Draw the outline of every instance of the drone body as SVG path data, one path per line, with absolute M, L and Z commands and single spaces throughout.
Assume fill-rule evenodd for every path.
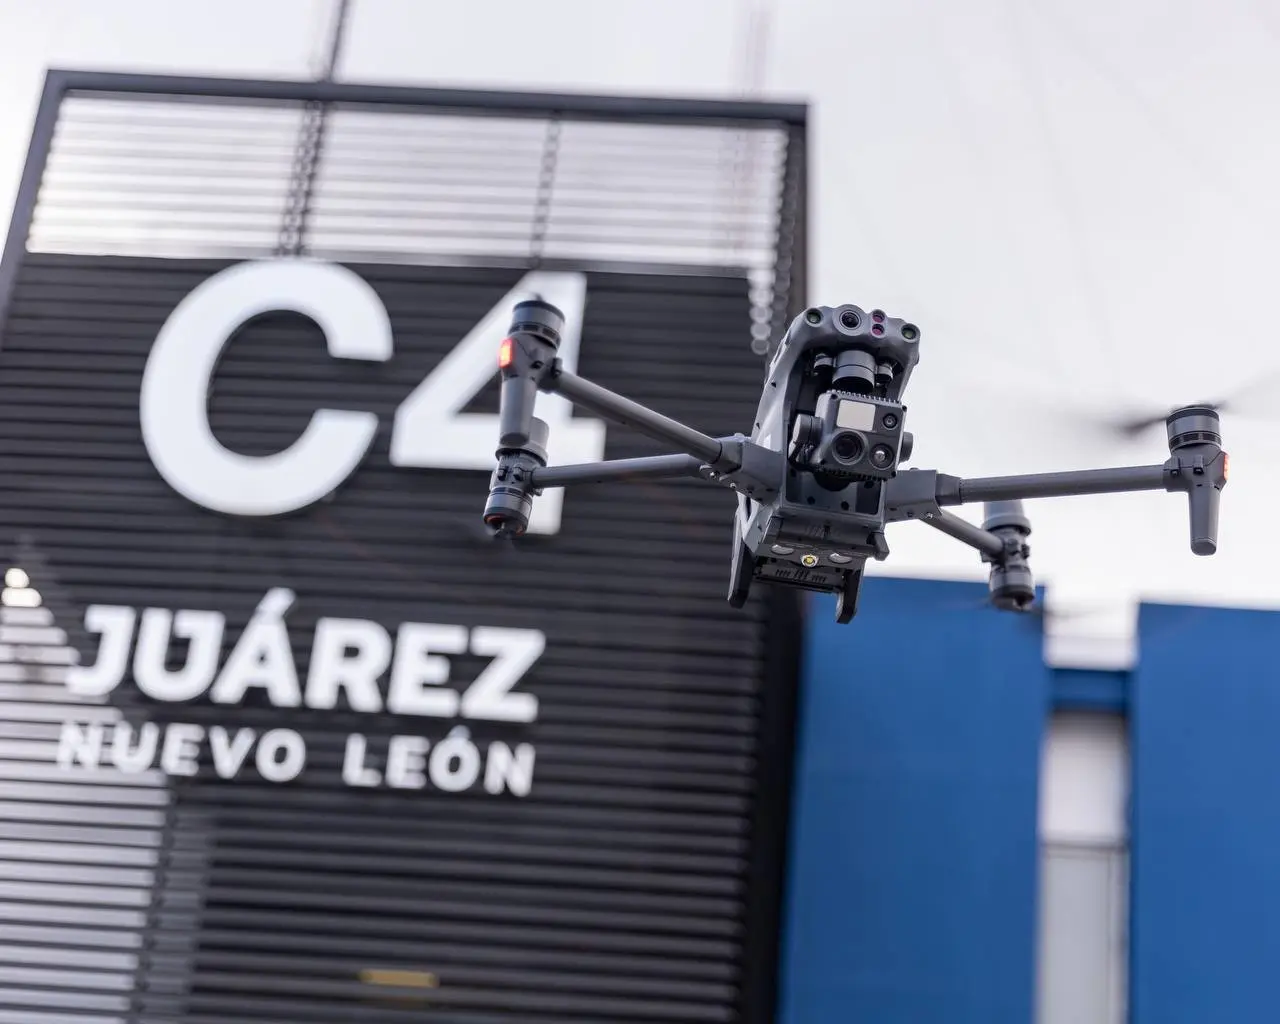
M 767 502 L 739 493 L 729 597 L 731 605 L 742 606 L 754 579 L 838 594 L 841 618 L 847 603 L 852 611 L 867 557 L 882 560 L 890 553 L 885 536 L 887 483 L 910 454 L 912 438 L 904 429 L 907 409 L 900 400 L 919 357 L 919 329 L 879 310 L 867 312 L 849 304 L 838 308 L 814 307 L 796 319 L 778 346 L 769 366 L 750 441 L 785 457 L 787 465 L 779 490 Z
M 1170 459 L 1156 465 L 964 480 L 929 470 L 901 470 L 913 447 L 902 396 L 919 358 L 919 329 L 903 320 L 851 305 L 809 308 L 792 322 L 769 363 L 751 435 L 714 438 L 564 370 L 556 356 L 564 315 L 548 303 L 533 299 L 516 305 L 511 330 L 500 346 L 501 396 L 499 438 L 484 523 L 496 537 L 518 537 L 526 528 L 534 497 L 544 489 L 586 483 L 692 475 L 736 492 L 728 591 L 729 604 L 742 607 L 754 581 L 836 594 L 838 622 L 854 618 L 866 560 L 887 558 L 886 524 L 916 519 L 976 549 L 990 568 L 990 597 L 997 608 L 1025 612 L 1034 601 L 1034 582 L 1028 565 L 1030 524 L 1021 507 L 1024 498 L 1146 490 L 1183 491 L 1189 496 L 1192 553 L 1205 556 L 1216 551 L 1219 495 L 1228 477 L 1216 410 L 1206 405 L 1177 409 L 1166 418 Z M 674 447 L 681 454 L 557 467 L 546 467 L 547 425 L 533 415 L 538 391 L 558 392 L 580 407 Z M 980 528 L 942 508 L 974 501 L 986 503 L 985 521 Z

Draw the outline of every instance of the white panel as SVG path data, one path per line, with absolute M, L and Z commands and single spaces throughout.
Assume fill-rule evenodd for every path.
M 1121 1024 L 1125 1020 L 1127 943 L 1126 939 L 1127 859 L 1123 850 L 1115 848 L 1051 847 L 1045 850 L 1041 862 L 1041 893 L 1036 1024 Z
M 1128 740 L 1124 721 L 1116 716 L 1064 713 L 1053 716 L 1045 742 L 1042 761 L 1040 812 L 1040 835 L 1043 842 L 1124 843 L 1127 836 L 1128 766 Z

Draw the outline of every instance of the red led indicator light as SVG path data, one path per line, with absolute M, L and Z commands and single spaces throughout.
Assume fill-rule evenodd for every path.
M 513 339 L 507 338 L 500 343 L 498 358 L 498 364 L 500 369 L 505 369 L 509 367 L 513 360 Z

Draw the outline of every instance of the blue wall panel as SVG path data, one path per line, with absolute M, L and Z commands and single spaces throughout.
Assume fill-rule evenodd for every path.
M 1002 614 L 982 606 L 984 586 L 949 582 L 879 578 L 866 581 L 858 618 L 846 627 L 833 623 L 833 602 L 814 599 L 809 611 L 800 716 L 781 986 L 780 1024 L 1028 1024 L 1033 1015 L 1038 769 L 1051 678 L 1043 663 L 1039 620 Z
M 1280 1018 L 1276 986 L 1280 963 L 1280 675 L 1274 653 L 1280 634 L 1280 613 L 1154 605 L 1143 607 L 1140 617 L 1140 659 L 1130 687 L 1133 772 L 1132 962 L 1130 985 L 1133 1024 L 1271 1024 Z

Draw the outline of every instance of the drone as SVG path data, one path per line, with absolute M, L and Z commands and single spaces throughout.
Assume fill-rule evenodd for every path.
M 727 599 L 734 609 L 745 606 L 754 582 L 836 595 L 836 622 L 846 624 L 855 618 L 866 562 L 887 559 L 886 524 L 916 520 L 974 548 L 990 567 L 988 599 L 997 610 L 1028 612 L 1036 600 L 1023 499 L 1158 490 L 1187 494 L 1191 552 L 1202 557 L 1216 553 L 1220 496 L 1228 478 L 1228 454 L 1223 451 L 1218 410 L 1210 404 L 1180 406 L 1165 417 L 1169 457 L 1163 464 L 965 479 L 931 470 L 902 469 L 914 449 L 902 397 L 919 358 L 920 329 L 912 323 L 855 305 L 815 306 L 796 316 L 771 355 L 751 435 L 711 436 L 567 371 L 556 357 L 565 317 L 556 306 L 537 298 L 516 303 L 509 332 L 499 345 L 500 397 L 498 445 L 483 522 L 491 537 L 510 540 L 526 532 L 534 498 L 548 488 L 628 480 L 694 477 L 736 493 Z M 675 454 L 548 467 L 548 424 L 534 415 L 538 392 L 557 393 L 577 406 L 677 450 Z M 945 509 L 969 502 L 985 503 L 981 528 Z

